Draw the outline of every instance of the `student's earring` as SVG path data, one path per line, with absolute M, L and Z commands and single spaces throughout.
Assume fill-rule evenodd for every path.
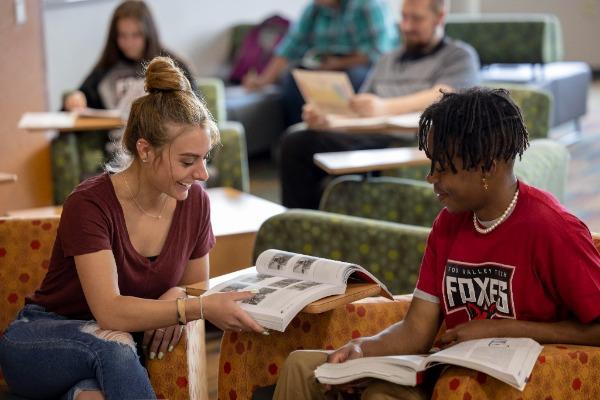
M 487 181 L 485 177 L 483 179 L 482 177 L 482 182 L 484 189 L 485 190 L 487 191 L 489 187 Z

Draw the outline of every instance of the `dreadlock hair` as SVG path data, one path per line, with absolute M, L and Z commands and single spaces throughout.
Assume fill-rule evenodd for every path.
M 457 92 L 442 92 L 442 98 L 428 107 L 422 114 L 420 118 L 418 136 L 419 149 L 424 150 L 431 162 L 431 174 L 437 168 L 444 172 L 449 166 L 454 174 L 458 170 L 452 161 L 456 157 L 462 159 L 463 169 L 472 170 L 480 167 L 484 173 L 490 170 L 494 160 L 502 160 L 507 162 L 521 156 L 529 144 L 527 131 L 519 108 L 511 98 L 507 90 L 476 87 Z M 428 143 L 428 135 L 433 132 L 432 140 Z

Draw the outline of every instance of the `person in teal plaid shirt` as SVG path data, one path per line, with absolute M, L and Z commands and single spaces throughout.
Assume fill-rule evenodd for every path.
M 255 90 L 274 83 L 280 78 L 287 121 L 290 125 L 301 121 L 301 110 L 304 102 L 289 71 L 289 66 L 313 69 L 347 71 L 355 91 L 359 89 L 371 66 L 381 55 L 395 49 L 398 44 L 398 30 L 385 0 L 314 0 L 304 10 L 299 20 L 292 27 L 275 51 L 275 55 L 260 75 L 249 73 L 243 80 L 244 86 L 250 90 Z

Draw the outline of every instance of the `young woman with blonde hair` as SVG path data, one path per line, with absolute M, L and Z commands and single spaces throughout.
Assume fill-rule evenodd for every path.
M 215 242 L 210 223 L 209 197 L 197 181 L 207 181 L 206 159 L 211 149 L 219 140 L 219 133 L 205 106 L 200 102 L 183 73 L 169 58 L 157 57 L 150 62 L 145 72 L 146 94 L 133 103 L 122 143 L 123 157 L 109 168 L 112 172 L 93 177 L 81 183 L 65 202 L 47 275 L 38 290 L 26 300 L 26 305 L 0 339 L 0 362 L 5 379 L 15 394 L 31 398 L 102 399 L 155 398 L 147 373 L 138 355 L 138 345 L 146 346 L 150 358 L 164 358 L 178 342 L 186 322 L 204 317 L 220 328 L 264 332 L 235 302 L 253 297 L 251 292 L 221 293 L 196 298 L 187 298 L 183 286 L 208 278 L 209 252 Z

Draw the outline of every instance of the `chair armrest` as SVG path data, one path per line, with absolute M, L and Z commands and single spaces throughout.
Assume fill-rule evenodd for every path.
M 171 399 L 208 399 L 207 377 L 204 321 L 196 320 L 187 324 L 186 333 L 175 348 L 162 359 L 147 360 L 147 367 L 151 383 L 158 398 Z
M 350 339 L 374 334 L 403 318 L 410 303 L 411 296 L 401 296 L 395 301 L 379 298 L 369 298 L 320 314 L 312 314 L 300 313 L 292 322 L 284 333 L 272 331 L 269 337 L 253 333 L 228 332 L 223 335 L 219 364 L 218 395 L 219 399 L 250 399 L 254 390 L 258 387 L 271 385 L 275 383 L 285 360 L 290 352 L 299 349 L 334 349 L 344 344 Z
M 600 398 L 600 348 L 596 347 L 568 345 L 552 345 L 545 345 L 532 372 L 530 380 L 522 392 L 496 379 L 479 372 L 460 367 L 451 367 L 445 370 L 436 383 L 432 398 L 452 400 L 475 399 L 531 400 L 536 399 L 595 399 Z

